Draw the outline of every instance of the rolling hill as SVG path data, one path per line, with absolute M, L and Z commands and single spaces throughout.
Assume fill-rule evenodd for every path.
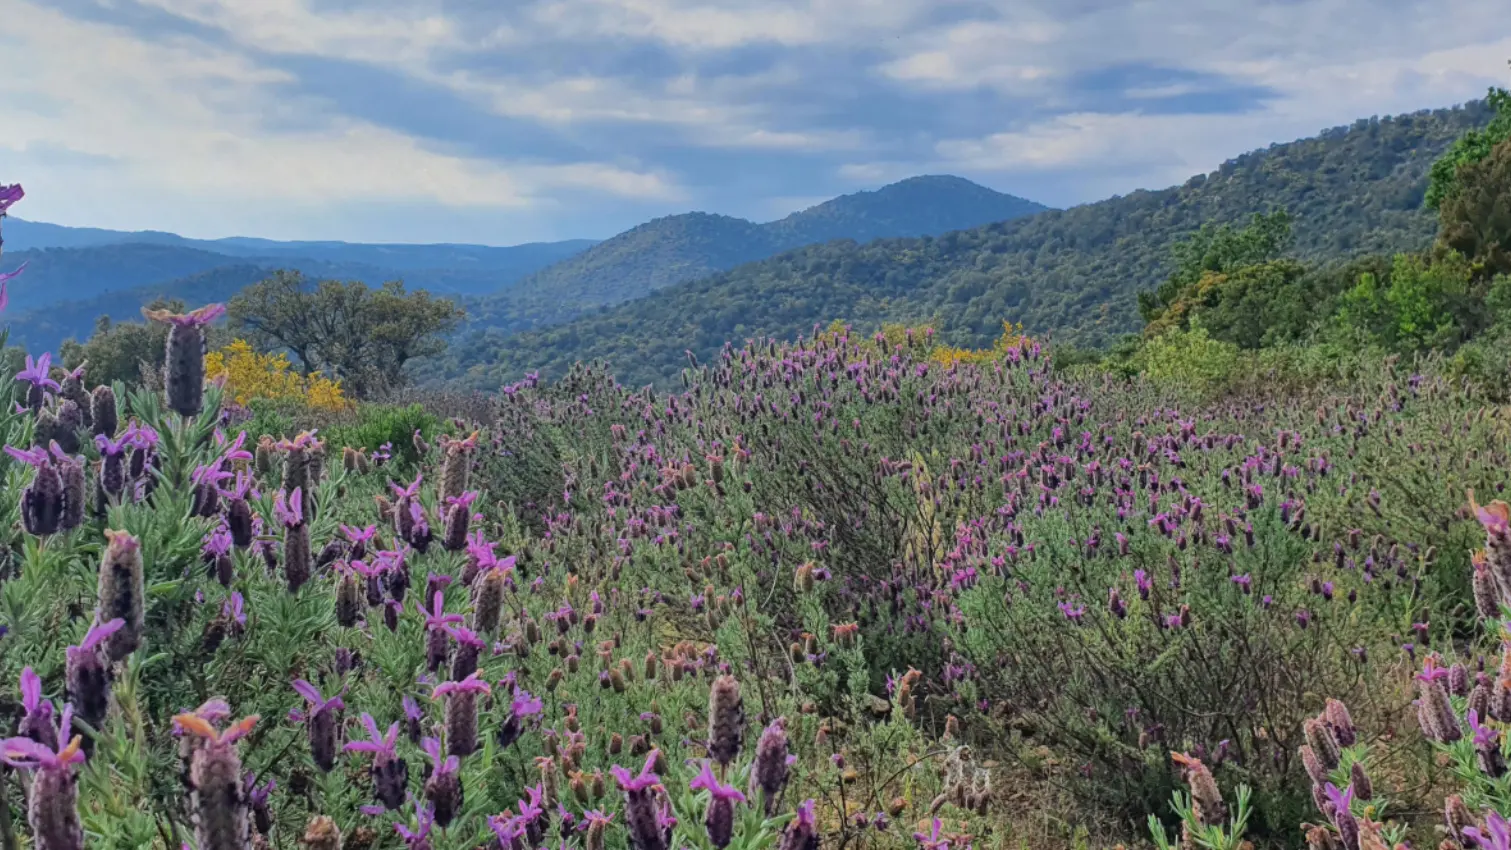
M 292 258 L 334 264 L 358 264 L 393 270 L 421 270 L 444 269 L 503 272 L 518 278 L 565 259 L 595 244 L 594 240 L 581 239 L 546 243 L 529 243 L 505 247 L 459 244 L 370 244 L 333 241 L 282 241 L 245 237 L 233 237 L 211 240 L 192 239 L 160 231 L 121 231 L 63 226 L 8 217 L 4 226 L 5 246 L 8 253 L 53 248 L 94 248 L 132 244 L 189 249 L 232 257 L 265 260 Z
M 841 196 L 775 221 L 761 224 L 733 217 L 696 212 L 659 218 L 633 228 L 524 279 L 516 287 L 468 304 L 471 329 L 494 336 L 521 329 L 559 324 L 593 308 L 627 301 L 684 281 L 693 280 L 806 245 L 847 238 L 862 242 L 888 237 L 925 236 L 1027 216 L 1049 209 L 1043 205 L 1002 193 L 954 176 L 919 176 L 870 191 Z
M 1023 322 L 1028 332 L 1082 344 L 1103 343 L 1137 328 L 1136 294 L 1167 276 L 1171 245 L 1206 223 L 1238 222 L 1257 212 L 1284 206 L 1295 219 L 1295 251 L 1304 259 L 1323 262 L 1422 248 L 1432 240 L 1436 220 L 1422 205 L 1430 165 L 1463 130 L 1486 123 L 1492 113 L 1482 100 L 1464 106 L 1354 122 L 1309 138 L 1245 154 L 1183 184 L 931 237 L 813 245 L 672 287 L 555 327 L 499 338 L 476 334 L 453 345 L 446 363 L 431 369 L 474 386 L 495 386 L 531 370 L 558 375 L 576 360 L 605 359 L 625 384 L 671 383 L 684 362 L 685 349 L 706 360 L 727 341 L 766 336 L 785 338 L 810 332 L 815 324 L 842 318 L 863 329 L 890 321 L 931 321 L 955 344 L 986 345 L 1006 320 Z

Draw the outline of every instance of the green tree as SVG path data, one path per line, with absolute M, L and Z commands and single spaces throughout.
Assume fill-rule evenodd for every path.
M 1497 146 L 1511 137 L 1511 92 L 1496 86 L 1489 91 L 1486 101 L 1495 111 L 1495 116 L 1483 129 L 1471 129 L 1462 134 L 1442 157 L 1434 162 L 1429 177 L 1429 183 L 1423 202 L 1430 208 L 1439 209 L 1444 202 L 1456 196 L 1463 187 L 1461 169 L 1486 159 Z
M 1214 226 L 1209 222 L 1188 238 L 1174 244 L 1170 250 L 1176 267 L 1167 280 L 1152 292 L 1139 292 L 1138 305 L 1141 316 L 1149 323 L 1157 323 L 1171 307 L 1189 295 L 1213 275 L 1224 275 L 1239 269 L 1277 260 L 1286 253 L 1292 242 L 1292 219 L 1283 207 L 1268 214 L 1254 214 L 1247 225 L 1237 229 L 1230 225 Z
M 1498 274 L 1511 273 L 1511 137 L 1495 146 L 1484 159 L 1461 165 L 1457 172 L 1459 183 L 1456 193 L 1444 200 L 1439 208 L 1440 218 L 1439 246 L 1463 255 L 1472 262 L 1476 278 L 1491 278 Z
M 345 388 L 358 398 L 403 385 L 405 364 L 414 358 L 438 354 L 446 348 L 445 335 L 458 327 L 465 313 L 452 301 L 432 297 L 426 290 L 406 291 L 402 282 L 392 281 L 375 290 L 361 283 L 329 280 L 311 282 L 298 272 L 282 271 L 243 290 L 228 304 L 231 328 L 261 350 L 287 350 L 305 374 L 320 371 L 342 380 Z
M 1418 255 L 1402 254 L 1397 256 L 1387 279 L 1370 273 L 1362 275 L 1357 285 L 1341 298 L 1337 318 L 1343 326 L 1362 331 L 1386 348 L 1397 351 L 1417 351 L 1432 348 L 1453 348 L 1484 329 L 1490 322 L 1482 292 L 1475 293 L 1470 263 L 1460 255 L 1452 254 L 1437 260 Z

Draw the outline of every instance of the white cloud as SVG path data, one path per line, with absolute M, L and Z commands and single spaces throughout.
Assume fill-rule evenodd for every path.
M 1305 137 L 1357 117 L 1407 112 L 1428 106 L 1443 106 L 1482 94 L 1486 87 L 1501 82 L 1497 74 L 1511 50 L 1510 37 L 1482 44 L 1426 52 L 1397 59 L 1375 59 L 1327 65 L 1298 66 L 1281 58 L 1214 63 L 1214 67 L 1239 79 L 1273 89 L 1278 95 L 1261 108 L 1240 114 L 1161 114 L 1138 111 L 1069 113 L 980 138 L 942 140 L 935 145 L 943 167 L 998 173 L 1071 172 L 1078 169 L 1117 174 L 1095 183 L 1109 192 L 1125 192 L 1137 188 L 1160 188 L 1210 170 L 1232 156 L 1272 143 Z
M 532 18 L 558 36 L 624 38 L 650 40 L 700 52 L 763 43 L 796 46 L 834 43 L 868 38 L 877 33 L 892 35 L 915 19 L 935 0 L 711 0 L 547 0 L 537 5 Z
M 7 117 L 0 150 L 32 187 L 28 205 L 33 215 L 48 216 L 47 210 L 90 210 L 96 223 L 120 226 L 141 213 L 144 200 L 167 196 L 182 199 L 212 198 L 225 207 L 289 204 L 311 208 L 357 202 L 402 204 L 409 202 L 506 209 L 530 206 L 552 192 L 567 189 L 641 198 L 680 199 L 680 189 L 663 173 L 600 163 L 545 164 L 492 161 L 437 152 L 404 134 L 337 115 L 317 121 L 321 106 L 271 88 L 293 80 L 287 73 L 262 68 L 241 55 L 186 38 L 148 44 L 112 27 L 70 19 L 38 3 L 7 0 L 6 27 L 12 34 L 6 62 L 26 73 L 0 76 L 0 109 Z M 58 165 L 47 153 L 67 150 L 74 156 L 109 161 L 110 167 L 82 168 Z
M 456 23 L 444 15 L 438 5 L 421 0 L 401 6 L 371 11 L 315 11 L 306 0 L 140 0 L 145 5 L 155 7 L 188 20 L 220 29 L 242 44 L 275 53 L 319 55 L 390 65 L 401 65 L 427 61 L 436 51 L 464 44 Z

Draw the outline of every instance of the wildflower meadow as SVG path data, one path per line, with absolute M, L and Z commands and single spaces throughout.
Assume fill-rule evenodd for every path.
M 207 359 L 205 330 L 222 306 L 148 315 L 169 328 L 159 387 L 91 383 L 87 363 L 65 372 L 39 351 L 0 390 L 0 681 L 4 681 L 0 848 L 566 850 L 1166 847 L 1511 848 L 1506 724 L 1511 723 L 1511 510 L 1502 500 L 1511 434 L 1507 411 L 1448 378 L 1435 360 L 1382 360 L 1313 388 L 1204 398 L 1155 380 L 1055 370 L 1047 348 L 1011 328 L 990 352 L 937 351 L 927 330 L 861 334 L 837 325 L 791 343 L 757 340 L 685 369 L 678 392 L 622 387 L 601 364 L 579 364 L 563 380 L 515 382 L 471 412 L 377 445 L 372 429 L 260 430 L 240 406 L 261 393 L 335 409 L 358 404 L 237 347 Z M 19 187 L 0 187 L 0 212 L 23 197 Z

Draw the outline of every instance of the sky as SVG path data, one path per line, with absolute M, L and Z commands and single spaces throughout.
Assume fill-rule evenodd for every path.
M 1053 206 L 1069 206 L 1131 191 L 1173 185 L 1246 151 L 1368 117 L 1457 104 L 1508 82 L 1511 35 L 1499 0 L 463 0 L 0 0 L 0 183 L 22 182 L 29 195 L 14 215 L 74 226 L 167 230 L 187 236 L 495 244 L 607 236 L 654 217 L 695 209 L 767 221 L 832 197 L 919 174 L 954 174 Z

